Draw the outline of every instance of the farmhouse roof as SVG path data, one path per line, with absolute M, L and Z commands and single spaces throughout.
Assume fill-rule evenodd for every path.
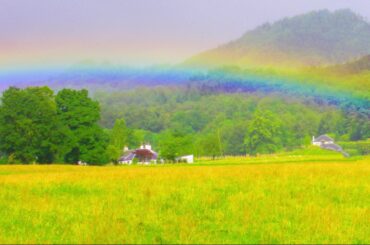
M 125 153 L 126 154 L 122 156 L 119 160 L 120 161 L 129 161 L 133 160 L 133 159 L 135 156 L 136 155 L 134 151 L 129 151 Z
M 342 147 L 336 144 L 332 143 L 328 144 L 325 144 L 321 145 L 321 148 L 335 151 L 341 152 L 343 151 Z
M 147 158 L 155 160 L 158 156 L 158 153 L 150 149 L 144 149 L 138 148 L 140 149 L 132 150 L 127 152 L 126 151 L 124 155 L 119 158 L 119 161 L 130 161 L 134 159 L 136 157 L 143 158 Z
M 136 156 L 140 156 L 153 159 L 157 159 L 158 154 L 154 151 L 150 149 L 136 149 L 134 152 Z
M 320 136 L 314 139 L 314 142 L 329 141 L 334 141 L 332 138 L 326 135 L 320 135 Z

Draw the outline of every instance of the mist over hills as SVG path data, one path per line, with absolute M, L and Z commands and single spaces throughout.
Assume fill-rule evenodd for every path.
M 348 62 L 343 64 L 336 65 L 328 68 L 328 70 L 332 72 L 336 72 L 348 74 L 356 74 L 366 72 L 370 72 L 370 55 L 367 55 L 353 61 Z
M 227 65 L 252 66 L 268 65 L 281 66 L 317 66 L 343 63 L 355 58 L 370 54 L 370 24 L 362 17 L 347 9 L 331 12 L 327 10 L 316 11 L 301 15 L 289 18 L 285 18 L 272 24 L 267 23 L 251 31 L 247 32 L 238 39 L 210 50 L 206 51 L 191 58 L 185 62 L 185 65 L 199 67 L 211 67 Z
M 10 86 L 22 87 L 35 86 L 48 86 L 56 90 L 63 88 L 72 88 L 79 89 L 86 88 L 92 91 L 100 90 L 109 91 L 114 91 L 124 89 L 129 89 L 140 86 L 154 86 L 165 85 L 167 86 L 185 84 L 195 73 L 199 75 L 199 71 L 196 72 L 188 69 L 180 69 L 172 66 L 166 67 L 156 66 L 143 68 L 126 66 L 107 66 L 103 64 L 95 64 L 93 65 L 76 65 L 68 69 L 38 70 L 40 71 L 17 71 L 7 74 L 0 75 L 0 90 L 4 90 Z
M 285 77 L 279 70 L 279 66 L 296 67 L 309 67 L 313 66 L 328 67 L 338 73 L 343 70 L 355 70 L 368 68 L 368 57 L 351 64 L 344 63 L 370 54 L 370 24 L 363 18 L 348 10 L 340 10 L 333 12 L 322 10 L 284 19 L 271 24 L 266 24 L 246 33 L 236 40 L 193 57 L 178 66 L 159 66 L 140 68 L 87 62 L 66 69 L 26 72 L 17 72 L 0 77 L 0 89 L 4 90 L 9 86 L 21 87 L 46 85 L 56 90 L 66 87 L 79 89 L 86 88 L 93 92 L 102 90 L 108 92 L 131 89 L 140 86 L 183 86 L 192 85 L 215 91 L 275 92 L 275 91 L 287 94 L 319 95 L 334 101 L 350 100 L 351 93 L 368 98 L 368 89 L 362 87 L 367 84 L 368 78 L 358 77 L 360 83 L 356 86 L 349 86 L 346 81 L 335 81 L 325 82 L 326 76 L 321 73 L 313 79 L 305 75 Z M 339 98 L 337 94 L 342 94 L 344 99 Z M 303 74 L 298 68 L 298 73 Z

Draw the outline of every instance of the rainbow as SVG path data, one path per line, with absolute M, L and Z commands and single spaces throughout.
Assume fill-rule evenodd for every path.
M 232 67 L 213 69 L 191 68 L 179 66 L 163 66 L 141 67 L 117 66 L 108 64 L 96 65 L 87 64 L 73 67 L 62 66 L 22 67 L 16 67 L 0 70 L 0 88 L 3 90 L 10 86 L 35 86 L 39 85 L 62 86 L 72 80 L 75 84 L 79 83 L 80 87 L 87 87 L 93 86 L 104 90 L 107 87 L 120 89 L 126 85 L 131 88 L 136 86 L 177 85 L 191 85 L 226 92 L 233 92 L 237 91 L 261 93 L 277 93 L 287 97 L 307 97 L 312 98 L 318 103 L 339 104 L 349 108 L 358 110 L 360 108 L 367 111 L 370 106 L 369 91 L 354 87 L 344 80 L 324 73 L 288 71 L 281 71 L 270 69 L 243 69 Z

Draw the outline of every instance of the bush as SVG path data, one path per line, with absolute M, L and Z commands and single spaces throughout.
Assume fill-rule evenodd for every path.
M 138 160 L 136 157 L 134 159 L 133 157 L 132 164 L 138 164 Z
M 354 155 L 366 155 L 370 154 L 370 139 L 362 141 L 343 142 L 341 142 L 337 143 L 342 146 L 343 149 L 351 155 L 352 155 L 351 153 L 352 151 Z
M 353 149 L 349 149 L 344 151 L 350 155 L 348 156 L 355 156 L 362 155 L 357 151 L 359 150 Z
M 5 156 L 1 156 L 0 159 L 0 165 L 8 164 L 8 157 L 4 155 Z

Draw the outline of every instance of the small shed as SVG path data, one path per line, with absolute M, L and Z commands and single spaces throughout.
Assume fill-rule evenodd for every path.
M 189 163 L 194 163 L 194 156 L 192 155 L 187 155 L 185 156 L 181 156 L 176 158 L 176 161 L 184 162 Z

